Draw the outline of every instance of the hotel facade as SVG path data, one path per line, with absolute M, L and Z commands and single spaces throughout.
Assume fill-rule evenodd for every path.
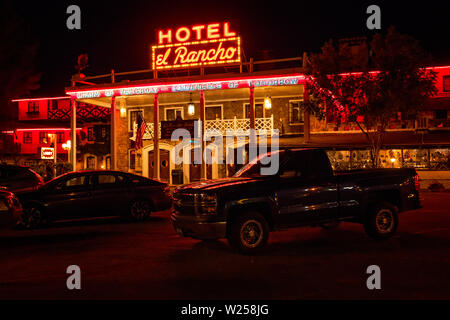
M 278 148 L 297 147 L 319 147 L 327 150 L 333 167 L 338 170 L 369 167 L 369 144 L 354 122 L 337 124 L 331 113 L 321 121 L 302 108 L 301 102 L 309 98 L 302 66 L 303 57 L 265 61 L 243 60 L 241 50 L 241 39 L 227 22 L 207 25 L 160 30 L 157 35 L 157 43 L 151 49 L 151 69 L 118 73 L 113 70 L 109 74 L 76 78 L 66 92 L 70 100 L 71 130 L 70 139 L 72 143 L 69 159 L 76 169 L 83 169 L 77 138 L 77 111 L 80 105 L 90 105 L 109 110 L 110 133 L 109 168 L 130 172 L 176 184 L 230 176 L 243 165 L 237 159 L 249 160 L 249 142 L 253 139 L 258 142 L 278 143 Z M 393 114 L 380 155 L 380 162 L 383 167 L 416 167 L 425 185 L 439 179 L 450 189 L 450 66 L 431 67 L 437 74 L 437 95 L 431 99 L 428 107 L 415 118 L 408 118 L 401 114 Z M 142 148 L 135 148 L 137 129 L 136 120 L 140 112 L 146 124 Z M 183 128 L 191 137 L 180 146 L 180 140 L 170 137 L 174 130 Z M 199 161 L 198 154 L 203 155 L 203 161 Z

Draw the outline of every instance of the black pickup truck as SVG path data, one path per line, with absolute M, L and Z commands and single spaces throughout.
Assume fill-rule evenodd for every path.
M 342 221 L 353 222 L 362 224 L 367 234 L 376 239 L 386 239 L 396 232 L 398 224 L 398 212 L 420 208 L 419 193 L 419 179 L 414 169 L 375 169 L 334 172 L 325 151 L 320 149 L 293 149 L 278 151 L 279 167 L 273 175 L 261 175 L 262 170 L 270 161 L 266 157 L 275 158 L 273 154 L 269 153 L 247 164 L 231 178 L 205 181 L 183 186 L 174 191 L 174 210 L 171 217 L 175 230 L 183 236 L 205 240 L 210 239 L 227 238 L 231 246 L 243 253 L 251 253 L 259 250 L 266 245 L 270 231 L 293 227 L 308 226 L 320 226 L 324 228 L 332 228 Z

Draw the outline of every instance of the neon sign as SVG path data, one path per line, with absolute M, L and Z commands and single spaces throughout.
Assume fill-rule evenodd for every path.
M 133 85 L 116 88 L 110 88 L 91 90 L 93 89 L 84 89 L 65 92 L 76 99 L 85 99 L 95 97 L 108 97 L 112 95 L 119 96 L 127 96 L 148 94 L 163 93 L 184 92 L 210 90 L 233 89 L 254 87 L 277 86 L 296 85 L 303 84 L 307 78 L 302 74 L 296 74 L 292 75 L 267 76 L 259 77 L 253 77 L 204 81 L 169 83 Z
M 197 25 L 190 27 L 181 27 L 175 30 L 170 29 L 158 31 L 158 45 L 152 46 L 152 69 L 159 70 L 222 64 L 231 63 L 237 63 L 241 61 L 241 41 L 239 36 L 235 32 L 231 31 L 228 21 L 222 24 L 216 23 L 205 25 Z
M 54 159 L 54 148 L 44 147 L 42 147 L 41 150 L 41 159 L 50 160 L 50 159 Z

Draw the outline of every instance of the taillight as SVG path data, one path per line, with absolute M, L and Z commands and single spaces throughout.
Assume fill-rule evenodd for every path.
M 414 182 L 416 191 L 418 191 L 419 193 L 420 187 L 420 183 L 419 176 L 417 173 L 414 177 Z

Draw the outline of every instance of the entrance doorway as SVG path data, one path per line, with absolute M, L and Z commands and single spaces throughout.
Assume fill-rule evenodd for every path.
M 166 150 L 160 149 L 160 161 L 159 165 L 160 171 L 160 180 L 169 183 L 170 177 L 170 154 L 168 150 Z M 149 178 L 154 178 L 154 152 L 153 150 L 148 152 L 148 174 Z
M 201 164 L 194 161 L 194 156 L 195 152 L 200 152 L 200 148 L 194 148 L 190 150 L 189 167 L 189 176 L 190 182 L 200 181 L 201 177 Z M 212 179 L 212 165 L 210 164 L 206 164 L 206 169 L 207 179 Z M 207 163 L 212 163 L 212 153 L 208 148 L 206 154 L 207 159 Z

